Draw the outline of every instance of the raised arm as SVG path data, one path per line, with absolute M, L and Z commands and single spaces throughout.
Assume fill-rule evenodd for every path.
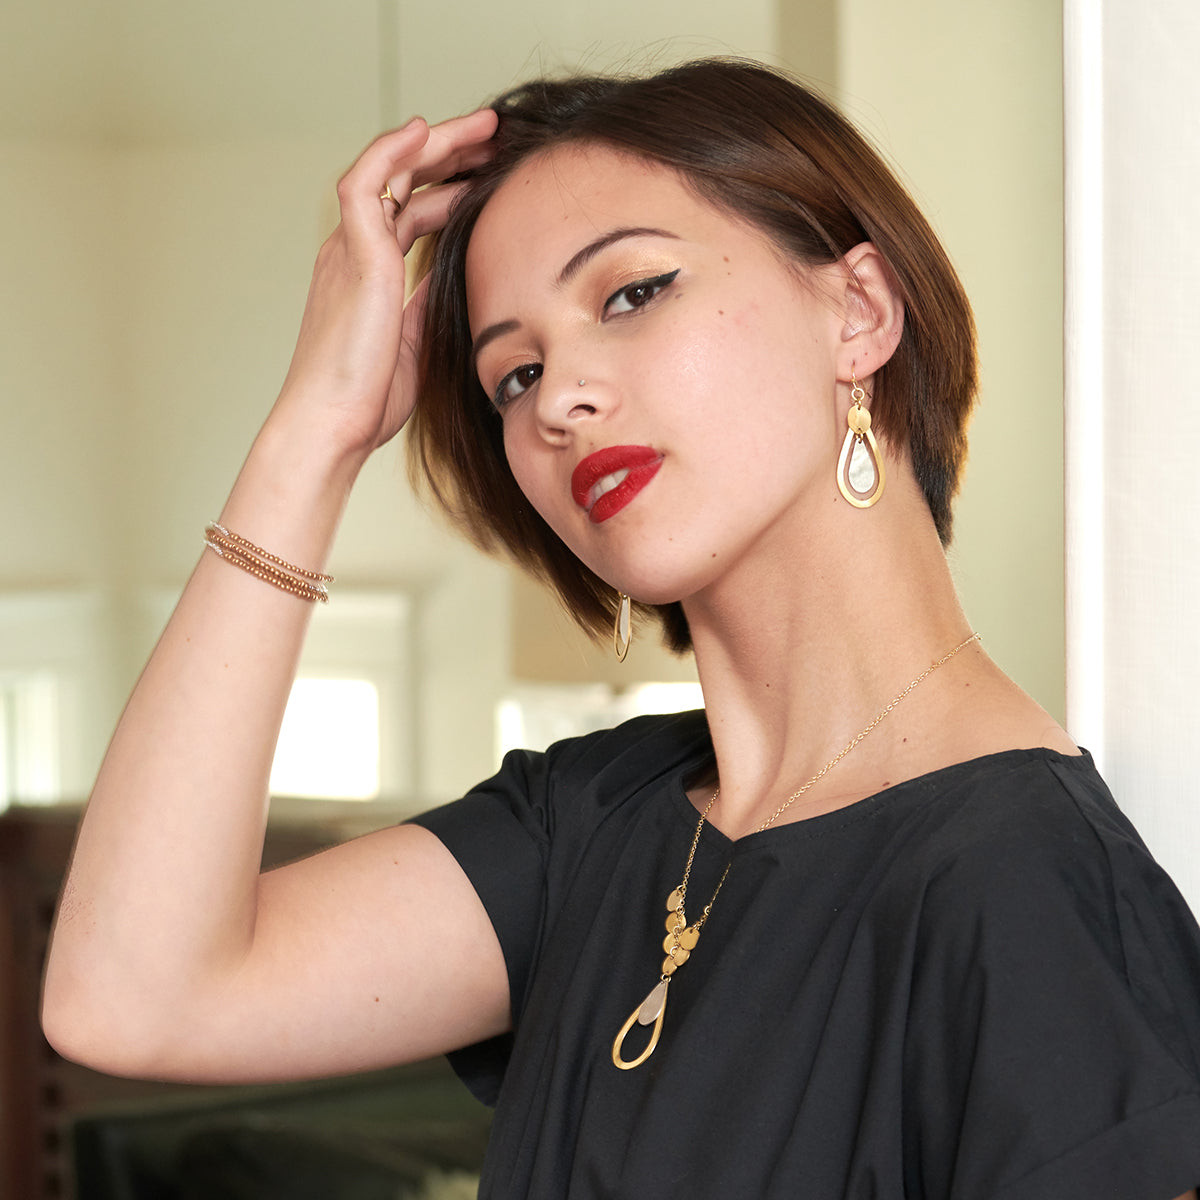
M 106 756 L 82 825 L 60 905 L 46 974 L 43 1019 L 48 1038 L 64 1054 L 109 1072 L 204 1080 L 281 1078 L 340 1071 L 416 1058 L 499 1031 L 509 1022 L 505 966 L 483 909 L 458 866 L 432 835 L 414 827 L 386 831 L 259 878 L 269 772 L 311 605 L 205 552 L 127 706 Z M 487 110 L 430 128 L 420 118 L 370 145 L 339 184 L 342 223 L 320 251 L 291 369 L 221 515 L 221 525 L 290 562 L 321 571 L 351 487 L 368 454 L 396 434 L 413 408 L 420 294 L 404 309 L 404 255 L 417 237 L 442 225 L 456 186 L 437 183 L 484 158 L 496 118 Z M 404 208 L 379 199 L 386 183 Z

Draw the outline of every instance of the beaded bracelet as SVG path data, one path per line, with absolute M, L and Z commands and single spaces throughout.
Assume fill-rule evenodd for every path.
M 205 528 L 205 545 L 226 561 L 281 590 L 310 602 L 328 603 L 327 583 L 334 581 L 332 576 L 304 569 L 268 552 L 216 522 L 212 522 Z

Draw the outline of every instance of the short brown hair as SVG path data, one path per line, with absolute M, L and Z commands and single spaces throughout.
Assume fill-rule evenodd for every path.
M 783 73 L 743 59 L 706 59 L 674 67 L 649 77 L 584 77 L 530 82 L 504 94 L 492 105 L 500 116 L 494 160 L 479 170 L 427 253 L 430 277 L 420 368 L 421 396 L 409 431 L 410 466 L 416 480 L 423 476 L 437 500 L 485 550 L 501 547 L 553 587 L 578 624 L 595 633 L 612 626 L 615 592 L 576 558 L 524 498 L 506 462 L 501 423 L 474 373 L 465 281 L 467 245 L 480 211 L 515 167 L 530 156 L 564 144 L 596 143 L 670 167 L 703 199 L 760 229 L 791 259 L 809 265 L 834 263 L 860 242 L 871 241 L 887 264 L 905 306 L 904 333 L 891 359 L 874 374 L 873 427 L 898 445 L 906 445 L 943 544 L 951 538 L 951 508 L 966 450 L 965 428 L 976 390 L 975 330 L 970 306 L 948 257 L 911 198 L 863 137 L 823 99 Z M 691 641 L 679 603 L 655 606 L 669 647 L 683 652 Z

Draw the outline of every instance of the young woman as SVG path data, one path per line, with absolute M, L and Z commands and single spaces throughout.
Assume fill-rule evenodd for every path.
M 196 1080 L 291 1078 L 377 1066 L 449 1051 L 476 1094 L 499 1105 L 481 1194 L 510 1197 L 1063 1197 L 1170 1200 L 1200 1182 L 1200 930 L 1072 740 L 989 661 L 958 606 L 943 554 L 976 378 L 971 313 L 937 239 L 876 155 L 836 113 L 793 82 L 754 64 L 709 60 L 638 80 L 588 79 L 526 86 L 484 111 L 431 128 L 419 119 L 372 144 L 339 185 L 343 222 L 320 254 L 291 372 L 117 731 L 79 835 L 46 977 L 45 1028 L 58 1048 L 103 1070 Z M 707 707 L 509 757 L 498 775 L 446 809 L 259 877 L 270 758 L 309 611 L 344 499 L 364 459 L 411 418 L 415 456 L 441 499 L 484 545 L 500 545 L 550 582 L 585 627 L 623 632 L 626 598 L 677 647 L 694 646 Z M 439 231 L 429 276 L 403 312 L 404 256 L 419 235 Z

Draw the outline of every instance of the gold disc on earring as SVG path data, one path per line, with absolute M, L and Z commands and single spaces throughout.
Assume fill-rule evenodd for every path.
M 869 410 L 862 407 L 860 403 L 856 403 L 849 411 L 847 418 L 849 429 L 859 436 L 863 435 L 871 429 L 872 422 Z

